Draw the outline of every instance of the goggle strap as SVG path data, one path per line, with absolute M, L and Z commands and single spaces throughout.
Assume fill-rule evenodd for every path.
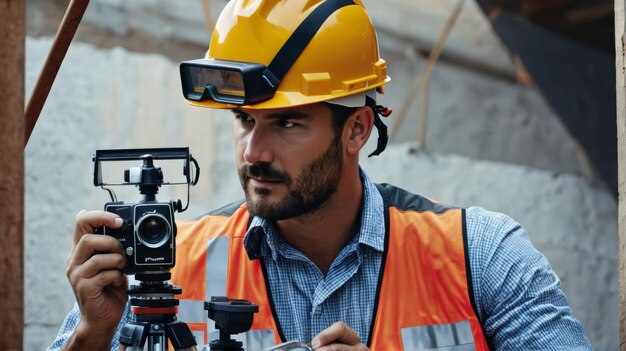
M 268 66 L 268 69 L 280 82 L 315 35 L 319 29 L 329 16 L 339 9 L 346 6 L 355 4 L 353 0 L 328 0 L 316 7 L 311 13 L 296 29 L 281 48 L 272 61 Z

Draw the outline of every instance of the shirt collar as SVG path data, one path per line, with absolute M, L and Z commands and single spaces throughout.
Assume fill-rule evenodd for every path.
M 358 243 L 364 245 L 368 246 L 380 252 L 384 251 L 384 237 L 385 233 L 384 220 L 384 212 L 382 196 L 363 168 L 360 168 L 360 176 L 363 187 L 363 194 L 364 198 L 361 218 L 360 229 L 358 234 Z M 272 222 L 259 217 L 254 217 L 251 222 L 244 239 L 244 246 L 250 259 L 256 259 L 271 254 L 274 260 L 276 259 L 279 249 L 283 247 L 282 240 L 278 235 Z

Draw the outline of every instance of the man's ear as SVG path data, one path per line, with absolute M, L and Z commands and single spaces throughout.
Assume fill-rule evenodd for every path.
M 361 149 L 367 142 L 372 132 L 374 121 L 374 117 L 372 109 L 366 105 L 358 108 L 348 119 L 344 127 L 343 137 L 346 150 L 349 154 L 358 154 Z

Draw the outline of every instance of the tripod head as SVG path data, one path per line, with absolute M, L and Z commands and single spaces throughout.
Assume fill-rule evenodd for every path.
M 210 301 L 205 301 L 204 308 L 208 314 L 208 318 L 214 320 L 220 335 L 219 339 L 211 341 L 209 345 L 211 351 L 243 351 L 242 347 L 242 343 L 230 338 L 231 335 L 241 333 L 247 331 L 251 328 L 253 321 L 254 313 L 258 312 L 258 306 L 246 300 L 230 299 L 226 297 L 217 297 L 213 296 Z
M 172 344 L 175 350 L 196 350 L 196 342 L 189 328 L 185 323 L 178 321 L 176 316 L 178 309 L 179 301 L 174 297 L 182 292 L 180 288 L 169 283 L 171 276 L 170 271 L 156 271 L 136 274 L 136 279 L 140 281 L 140 285 L 131 285 L 128 290 L 132 312 L 135 317 L 134 321 L 123 326 L 120 337 L 121 350 L 135 351 L 144 349 L 144 345 L 148 340 L 148 350 L 166 350 L 168 339 Z

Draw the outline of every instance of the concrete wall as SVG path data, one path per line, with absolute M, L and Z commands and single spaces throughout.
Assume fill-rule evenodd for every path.
M 593 173 L 579 147 L 535 88 L 515 84 L 515 66 L 475 1 L 466 1 L 458 21 L 448 40 L 445 51 L 430 80 L 429 117 L 426 137 L 429 150 L 439 153 L 453 153 L 473 158 L 519 164 L 555 171 L 572 172 L 593 179 Z M 227 0 L 209 0 L 208 14 L 202 7 L 203 1 L 147 0 L 122 1 L 118 0 L 92 0 L 78 34 L 80 38 L 103 46 L 119 45 L 142 51 L 152 51 L 162 53 L 177 60 L 201 57 L 208 46 L 209 36 L 207 27 L 216 19 Z M 363 0 L 378 31 L 382 57 L 388 61 L 389 73 L 393 81 L 379 100 L 399 111 L 414 81 L 423 70 L 425 63 L 424 52 L 430 51 L 440 34 L 457 0 L 427 0 L 416 2 L 412 0 Z M 36 35 L 53 32 L 57 25 L 48 13 L 55 12 L 59 22 L 65 2 L 58 0 L 28 0 L 28 19 L 29 33 Z M 419 103 L 414 102 L 401 131 L 392 142 L 416 141 L 417 119 Z M 396 121 L 392 115 L 389 122 L 391 127 Z
M 119 48 L 104 50 L 76 41 L 70 50 L 26 150 L 25 232 L 26 236 L 26 350 L 41 350 L 51 341 L 74 299 L 64 273 L 71 245 L 74 216 L 81 209 L 99 208 L 109 199 L 105 192 L 92 186 L 92 154 L 96 149 L 169 146 L 189 146 L 202 167 L 201 183 L 192 190 L 191 206 L 184 217 L 194 217 L 220 204 L 242 197 L 235 171 L 231 132 L 231 118 L 228 113 L 190 107 L 182 100 L 176 64 L 161 56 L 131 53 Z M 393 145 L 379 158 L 362 161 L 376 181 L 388 181 L 449 204 L 481 206 L 510 214 L 527 228 L 535 245 L 546 254 L 561 279 L 575 315 L 583 322 L 597 350 L 617 350 L 617 285 L 616 204 L 614 198 L 601 187 L 573 174 L 471 159 L 463 156 L 432 154 L 410 154 L 408 144 Z M 456 110 L 445 123 L 454 123 L 457 135 L 465 146 L 477 144 L 476 153 L 501 148 L 514 152 L 507 145 L 517 138 L 530 157 L 563 157 L 567 152 L 553 154 L 552 144 L 572 145 L 535 92 L 531 89 L 489 79 L 451 67 L 447 71 L 442 68 L 436 76 L 442 94 L 453 89 L 461 96 L 468 94 L 477 112 L 466 115 L 465 105 L 443 97 L 438 102 Z M 51 42 L 46 38 L 27 40 L 27 97 Z M 163 189 L 160 199 L 185 198 L 184 189 Z M 121 199 L 135 201 L 138 195 L 132 190 Z M 399 71 L 393 84 L 403 84 Z M 490 116 L 482 116 L 480 107 L 490 111 Z M 461 94 L 462 87 L 474 91 Z M 446 113 L 434 109 L 433 116 Z M 391 85 L 388 91 L 403 88 Z

